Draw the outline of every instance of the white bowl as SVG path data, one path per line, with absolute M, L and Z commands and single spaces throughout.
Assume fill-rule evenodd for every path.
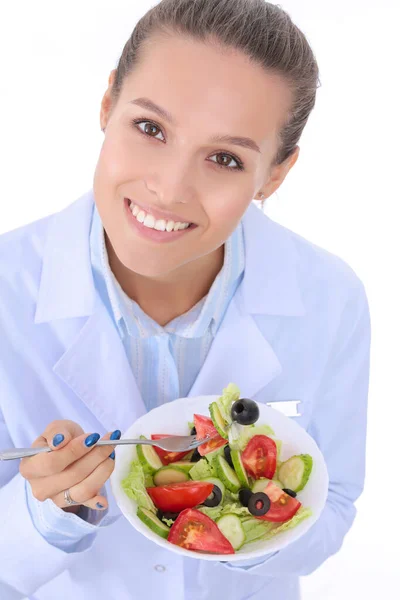
M 274 430 L 276 438 L 282 440 L 282 446 L 280 458 L 283 462 L 295 454 L 310 454 L 313 459 L 313 469 L 306 487 L 296 497 L 306 507 L 312 508 L 312 515 L 298 524 L 295 528 L 279 534 L 267 541 L 259 541 L 246 545 L 233 555 L 223 555 L 198 553 L 184 549 L 167 541 L 153 532 L 136 516 L 137 506 L 134 500 L 128 498 L 120 483 L 129 473 L 131 461 L 137 456 L 135 446 L 116 446 L 116 464 L 111 479 L 111 486 L 120 510 L 136 530 L 163 548 L 181 555 L 202 560 L 235 562 L 259 557 L 282 549 L 305 534 L 318 519 L 326 503 L 329 479 L 327 470 L 323 456 L 315 442 L 304 429 L 293 420 L 276 410 L 263 404 L 259 404 L 260 416 L 257 425 L 268 424 Z M 149 438 L 152 433 L 188 435 L 188 422 L 193 421 L 193 414 L 209 415 L 208 405 L 218 396 L 201 396 L 190 398 L 183 398 L 163 405 L 147 413 L 137 420 L 124 434 L 121 438 L 139 438 L 141 434 Z

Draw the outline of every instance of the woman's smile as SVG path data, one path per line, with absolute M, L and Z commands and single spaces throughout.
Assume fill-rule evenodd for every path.
M 174 215 L 169 215 L 157 209 L 150 208 L 146 208 L 127 198 L 124 198 L 125 211 L 129 222 L 134 229 L 140 236 L 152 241 L 159 243 L 165 243 L 174 241 L 186 235 L 198 227 L 196 224 L 185 221 Z

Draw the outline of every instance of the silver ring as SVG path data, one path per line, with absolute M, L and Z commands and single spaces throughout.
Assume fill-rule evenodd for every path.
M 79 505 L 80 503 L 75 501 L 71 498 L 70 491 L 69 489 L 68 489 L 64 491 L 64 498 L 65 502 L 69 505 Z

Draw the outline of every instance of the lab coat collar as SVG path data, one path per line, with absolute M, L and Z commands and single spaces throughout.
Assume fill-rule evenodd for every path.
M 44 252 L 42 272 L 35 320 L 35 324 L 60 319 L 89 316 L 94 310 L 96 294 L 93 279 L 90 259 L 89 236 L 94 204 L 93 190 L 90 190 L 75 202 L 51 218 Z M 242 312 L 249 314 L 266 314 L 280 316 L 303 316 L 305 311 L 297 276 L 297 267 L 298 255 L 290 232 L 262 214 L 255 205 L 251 204 L 243 218 L 246 264 L 244 279 L 237 293 L 237 300 Z

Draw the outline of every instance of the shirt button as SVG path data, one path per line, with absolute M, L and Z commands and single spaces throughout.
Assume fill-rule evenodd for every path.
M 164 572 L 166 569 L 167 568 L 163 565 L 157 564 L 159 565 L 155 565 L 154 569 L 158 572 Z

